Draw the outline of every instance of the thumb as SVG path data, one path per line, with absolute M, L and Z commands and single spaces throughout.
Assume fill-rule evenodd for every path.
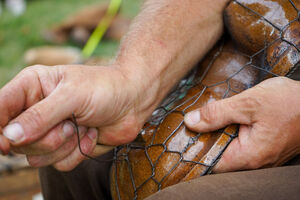
M 240 94 L 229 98 L 209 103 L 201 108 L 190 112 L 185 115 L 184 121 L 188 128 L 197 132 L 203 132 L 214 131 L 218 129 L 223 128 L 227 125 L 234 124 L 232 123 L 239 124 L 250 124 L 252 120 L 252 116 L 254 112 L 255 108 L 254 104 L 249 101 L 253 101 L 248 97 L 244 98 L 242 94 Z
M 74 96 L 74 94 L 68 94 L 72 92 L 65 89 L 61 89 L 57 88 L 53 93 L 41 101 L 32 106 L 26 110 L 9 123 L 3 130 L 3 135 L 10 140 L 12 144 L 17 146 L 31 143 L 37 140 L 42 137 L 53 127 L 60 122 L 70 117 L 75 108 L 78 103 L 78 98 L 68 98 Z

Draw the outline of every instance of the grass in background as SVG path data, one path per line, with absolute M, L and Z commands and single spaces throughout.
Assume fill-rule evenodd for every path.
M 34 0 L 28 1 L 26 13 L 18 18 L 13 16 L 5 10 L 0 17 L 0 87 L 6 83 L 22 69 L 26 66 L 23 61 L 23 56 L 25 51 L 33 47 L 37 47 L 43 45 L 47 45 L 52 44 L 45 41 L 42 36 L 42 31 L 49 28 L 65 19 L 66 17 L 75 12 L 84 6 L 102 2 L 108 2 L 108 0 Z M 118 47 L 118 42 L 104 40 L 97 48 L 94 55 L 101 56 L 110 56 L 114 55 Z M 132 17 L 136 15 L 138 12 L 141 1 L 139 0 L 123 0 L 121 11 L 122 14 Z M 73 45 L 69 43 L 66 45 Z

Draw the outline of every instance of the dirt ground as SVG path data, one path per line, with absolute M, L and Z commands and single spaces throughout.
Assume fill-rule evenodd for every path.
M 34 196 L 40 193 L 40 188 L 38 174 L 38 170 L 33 168 L 24 168 L 26 169 L 19 170 L 12 172 L 6 172 L 5 174 L 1 174 L 0 177 L 0 200 L 32 200 Z

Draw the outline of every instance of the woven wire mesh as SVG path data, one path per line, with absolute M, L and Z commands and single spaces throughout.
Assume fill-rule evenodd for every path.
M 223 99 L 242 92 L 232 86 L 231 80 L 240 73 L 247 68 L 254 68 L 258 73 L 255 82 L 246 85 L 246 89 L 251 87 L 267 78 L 275 77 L 284 75 L 289 76 L 294 72 L 299 65 L 300 55 L 299 43 L 285 38 L 285 31 L 294 23 L 300 20 L 300 11 L 297 7 L 300 3 L 296 0 L 286 0 L 292 7 L 295 14 L 294 19 L 290 20 L 284 25 L 273 21 L 252 8 L 245 5 L 246 0 L 234 0 L 231 3 L 237 4 L 249 14 L 257 17 L 259 21 L 264 23 L 268 26 L 271 26 L 278 33 L 276 38 L 274 38 L 270 41 L 265 40 L 262 48 L 252 54 L 239 52 L 246 57 L 248 61 L 226 79 L 210 85 L 203 84 L 203 80 L 209 71 L 214 62 L 220 55 L 223 50 L 224 42 L 219 45 L 219 49 L 215 51 L 206 69 L 198 76 L 196 68 L 186 77 L 178 85 L 162 103 L 160 107 L 156 109 L 146 125 L 140 132 L 137 140 L 129 144 L 123 145 L 115 148 L 114 158 L 115 172 L 114 180 L 117 197 L 121 199 L 119 188 L 118 167 L 118 162 L 126 162 L 128 169 L 130 179 L 130 183 L 125 183 L 132 188 L 129 192 L 133 192 L 132 199 L 139 199 L 138 192 L 147 182 L 152 181 L 157 185 L 157 190 L 162 189 L 162 185 L 166 178 L 182 163 L 191 163 L 205 167 L 205 169 L 200 176 L 209 174 L 226 148 L 234 138 L 238 136 L 238 127 L 234 133 L 226 132 L 226 129 L 216 131 L 231 136 L 224 148 L 220 150 L 218 154 L 208 162 L 201 162 L 187 159 L 184 155 L 189 148 L 193 145 L 203 133 L 197 133 L 190 137 L 182 150 L 178 151 L 169 148 L 166 144 L 176 134 L 180 128 L 184 127 L 183 117 L 187 112 L 190 107 L 197 103 L 202 96 L 207 90 L 224 84 L 228 86 L 222 97 Z M 299 58 L 297 63 L 293 63 L 293 65 L 287 73 L 283 74 L 274 72 L 273 68 L 277 63 L 275 62 L 270 65 L 266 65 L 267 56 L 266 51 L 277 42 L 282 42 L 287 48 L 291 47 L 297 52 L 293 54 L 294 58 Z M 134 150 L 140 150 L 144 152 L 152 171 L 151 175 L 137 186 L 129 153 Z M 178 123 L 178 126 L 171 131 L 169 136 L 161 143 L 154 143 L 157 131 L 168 115 L 175 113 L 181 115 L 183 120 Z M 166 174 L 158 180 L 155 178 L 156 168 L 163 155 L 168 153 L 177 154 L 179 159 L 169 170 Z M 161 148 L 162 150 L 159 156 L 154 161 L 150 158 L 148 150 L 155 146 Z M 138 139 L 149 129 L 153 130 L 151 141 L 147 145 Z M 182 102 L 182 100 L 190 89 L 197 86 L 201 86 L 203 88 L 196 94 Z M 188 104 L 190 104 L 181 110 L 177 109 Z M 298 31 L 298 36 L 300 39 L 300 34 Z

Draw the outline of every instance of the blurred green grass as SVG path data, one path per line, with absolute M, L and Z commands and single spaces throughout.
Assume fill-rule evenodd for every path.
M 0 87 L 1 87 L 17 74 L 25 65 L 23 61 L 23 55 L 25 51 L 33 47 L 50 44 L 43 39 L 42 35 L 42 31 L 53 26 L 53 25 L 58 23 L 71 14 L 75 12 L 84 6 L 102 2 L 108 2 L 108 0 L 31 0 L 28 4 L 26 12 L 21 17 L 15 17 L 10 13 L 5 10 L 0 17 Z M 114 55 L 118 47 L 118 42 L 104 40 L 97 48 L 94 55 L 101 56 L 110 56 Z M 124 0 L 122 4 L 121 13 L 131 17 L 135 16 L 138 12 L 141 1 L 139 0 Z M 70 43 L 66 45 L 71 45 Z

